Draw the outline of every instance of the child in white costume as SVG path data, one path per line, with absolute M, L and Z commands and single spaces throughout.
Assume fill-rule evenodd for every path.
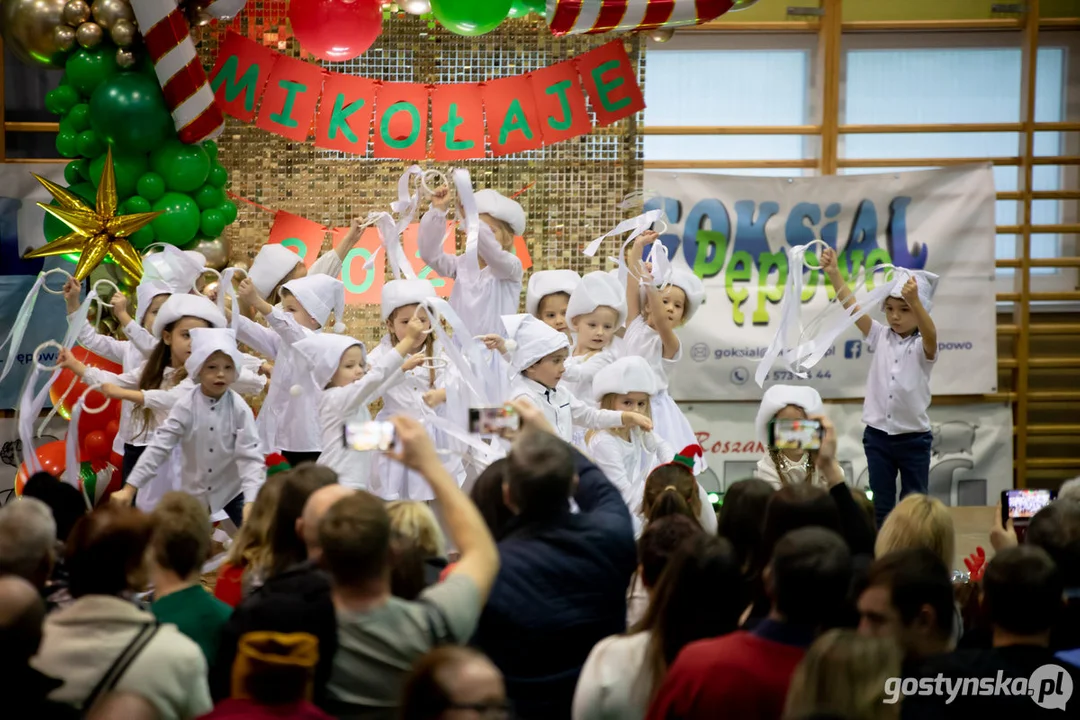
M 629 271 L 626 288 L 628 323 L 624 337 L 626 353 L 643 357 L 653 369 L 658 382 L 658 390 L 653 399 L 652 410 L 657 433 L 673 447 L 680 448 L 696 443 L 696 437 L 689 423 L 668 392 L 668 373 L 682 357 L 681 343 L 674 330 L 689 320 L 705 300 L 704 286 L 700 279 L 690 271 L 677 268 L 673 270 L 668 285 L 661 290 L 650 284 L 644 287 L 644 301 L 641 296 L 642 288 L 638 278 L 648 276 L 641 258 L 646 247 L 658 238 L 655 231 L 646 231 L 635 240 L 632 251 L 627 257 Z M 700 456 L 695 462 L 695 474 L 700 474 L 708 466 Z
M 672 461 L 675 453 L 673 448 L 653 432 L 644 432 L 636 428 L 615 428 L 586 433 L 588 453 L 607 478 L 621 493 L 634 521 L 635 535 L 640 534 L 642 523 L 639 513 L 645 481 L 653 467 Z M 592 382 L 594 396 L 602 409 L 635 412 L 645 416 L 650 416 L 650 397 L 656 393 L 656 380 L 651 368 L 643 358 L 631 356 L 616 361 L 597 372 Z
M 593 402 L 592 382 L 595 374 L 621 357 L 614 344 L 617 330 L 626 322 L 626 307 L 625 294 L 617 279 L 605 272 L 593 272 L 585 275 L 576 289 L 571 293 L 566 312 L 567 322 L 575 337 L 575 345 L 565 364 L 565 373 L 561 382 L 576 396 L 588 402 Z
M 304 461 L 315 461 L 323 447 L 318 427 L 317 395 L 305 362 L 296 350 L 295 344 L 320 332 L 333 311 L 335 319 L 334 332 L 343 333 L 344 287 L 342 282 L 326 275 L 309 275 L 283 284 L 280 290 L 281 304 L 274 306 L 262 299 L 251 277 L 243 279 L 238 288 L 238 296 L 264 317 L 269 327 L 263 326 L 238 314 L 233 315 L 239 340 L 249 345 L 266 358 L 274 361 L 273 380 L 257 420 L 263 453 L 281 452 L 293 467 Z
M 779 450 L 769 446 L 769 426 L 776 419 L 804 419 L 822 412 L 823 406 L 820 394 L 809 386 L 775 385 L 768 388 L 764 394 L 757 415 L 755 425 L 758 440 L 769 450 L 758 462 L 753 476 L 766 481 L 779 490 L 783 485 L 808 482 L 824 485 L 823 480 L 815 474 L 817 451 Z
M 337 247 L 323 254 L 308 268 L 304 265 L 304 260 L 300 255 L 281 244 L 272 244 L 264 245 L 256 256 L 247 274 L 254 284 L 260 297 L 273 305 L 279 302 L 279 290 L 287 282 L 308 276 L 323 275 L 340 280 L 344 260 L 360 238 L 363 224 L 358 220 L 353 220 L 349 231 Z
M 345 335 L 314 335 L 297 343 L 295 349 L 304 360 L 313 386 L 317 388 L 313 396 L 317 404 L 320 439 L 322 450 L 316 462 L 337 471 L 339 483 L 355 489 L 369 490 L 374 463 L 373 453 L 358 452 L 344 445 L 344 424 L 351 420 L 362 422 L 371 420 L 367 405 L 378 397 L 378 393 L 392 373 L 400 371 L 410 349 L 423 340 L 425 326 L 417 315 L 409 320 L 407 333 L 391 352 L 385 353 L 378 364 L 368 365 L 364 343 Z
M 522 263 L 513 252 L 514 236 L 524 233 L 527 215 L 518 203 L 490 189 L 480 190 L 474 196 L 479 214 L 477 262 L 471 262 L 467 255 L 451 255 L 444 252 L 443 243 L 446 233 L 446 215 L 450 202 L 449 189 L 444 187 L 434 191 L 430 208 L 421 221 L 417 240 L 423 261 L 441 276 L 456 279 L 450 298 L 450 305 L 466 324 L 472 335 L 503 334 L 502 316 L 516 313 L 519 305 L 523 275 Z
M 147 361 L 137 369 L 117 375 L 97 368 L 84 365 L 68 353 L 62 355 L 61 364 L 69 368 L 89 385 L 98 384 L 106 397 L 129 401 L 139 407 L 133 415 L 133 444 L 142 443 L 137 451 L 140 455 L 181 395 L 196 384 L 188 376 L 185 364 L 191 353 L 191 330 L 201 328 L 221 328 L 225 326 L 225 318 L 209 300 L 198 295 L 173 294 L 162 304 L 151 326 L 151 332 L 157 342 Z M 179 477 L 181 457 L 175 452 L 167 468 L 162 468 L 155 477 L 138 495 L 136 505 L 149 512 L 164 493 L 174 489 L 174 481 Z M 241 371 L 241 379 L 250 385 L 260 387 L 266 380 L 260 377 L 245 377 L 245 371 Z
M 526 292 L 526 312 L 559 331 L 571 336 L 567 320 L 567 310 L 570 297 L 581 281 L 581 277 L 572 270 L 561 269 L 559 270 L 534 271 L 530 277 Z
M 134 321 L 128 313 L 127 297 L 117 291 L 110 300 L 111 310 L 128 339 L 123 341 L 97 332 L 91 324 L 85 322 L 80 329 L 77 338 L 79 344 L 102 358 L 121 364 L 123 372 L 134 372 L 143 365 L 157 343 L 147 326 L 152 325 L 158 310 L 170 294 L 169 288 L 161 281 L 143 281 L 136 288 L 137 301 L 136 314 Z M 125 445 L 132 446 L 131 459 L 123 462 L 122 477 L 126 477 L 133 468 L 140 451 L 134 445 L 134 418 L 136 406 L 126 399 L 122 403 L 118 430 L 115 437 L 112 450 L 123 457 L 127 455 Z M 76 320 L 75 316 L 80 306 L 81 284 L 70 278 L 64 286 L 64 292 L 69 324 Z
M 124 488 L 113 495 L 112 500 L 119 504 L 129 504 L 135 491 L 157 481 L 159 471 L 177 451 L 180 455 L 180 473 L 173 488 L 195 496 L 214 514 L 224 510 L 236 526 L 240 526 L 266 477 L 264 457 L 260 451 L 253 413 L 240 394 L 230 388 L 236 378 L 243 359 L 236 346 L 235 332 L 229 329 L 195 328 L 190 331 L 191 351 L 184 365 L 189 377 L 198 382 L 182 393 L 153 437 Z
M 557 434 L 567 442 L 572 442 L 574 425 L 594 430 L 625 426 L 634 426 L 649 430 L 653 429 L 651 421 L 641 413 L 627 411 L 599 410 L 587 405 L 559 384 L 563 374 L 563 365 L 568 354 L 569 342 L 565 334 L 553 329 L 530 315 L 520 314 L 503 317 L 507 335 L 514 342 L 509 361 L 514 373 L 508 401 L 524 396 L 543 412 Z M 507 341 L 497 348 L 505 352 L 511 344 Z M 485 336 L 486 342 L 494 336 Z
M 380 390 L 384 405 L 375 420 L 386 421 L 396 414 L 406 414 L 423 420 L 427 413 L 437 413 L 436 407 L 444 408 L 447 382 L 450 378 L 449 367 L 421 367 L 425 360 L 446 360 L 430 330 L 430 320 L 419 304 L 427 299 L 436 297 L 435 289 L 429 281 L 417 279 L 397 279 L 384 284 L 382 292 L 381 314 L 388 331 L 368 356 L 368 363 L 378 366 L 387 354 L 395 354 L 399 339 L 407 336 L 409 324 L 414 315 L 419 315 L 426 336 L 408 350 L 409 355 L 400 372 L 394 372 Z M 372 492 L 387 500 L 405 499 L 427 501 L 435 499 L 430 486 L 421 475 L 381 453 L 376 460 L 376 471 L 372 481 Z M 464 471 L 459 457 L 452 456 L 444 461 L 450 474 L 458 480 L 459 486 L 464 480 Z M 437 428 L 427 427 L 439 447 L 446 444 Z

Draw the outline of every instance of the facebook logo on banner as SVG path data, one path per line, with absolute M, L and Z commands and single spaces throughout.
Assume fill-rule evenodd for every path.
M 845 343 L 844 350 L 844 355 L 846 359 L 857 359 L 861 357 L 863 341 L 855 340 L 850 340 Z

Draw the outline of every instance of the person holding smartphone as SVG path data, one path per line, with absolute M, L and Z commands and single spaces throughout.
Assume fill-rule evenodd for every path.
M 814 425 L 817 429 L 808 443 L 782 443 L 784 448 L 778 447 L 777 439 L 782 439 L 787 433 L 782 430 L 794 427 L 793 423 L 814 423 L 809 417 L 820 413 L 823 407 L 820 393 L 808 386 L 776 385 L 769 388 L 764 394 L 755 423 L 758 441 L 766 446 L 768 452 L 758 462 L 753 476 L 764 480 L 779 489 L 785 485 L 807 482 L 824 486 L 824 480 L 816 473 L 816 465 L 821 438 L 820 425 Z

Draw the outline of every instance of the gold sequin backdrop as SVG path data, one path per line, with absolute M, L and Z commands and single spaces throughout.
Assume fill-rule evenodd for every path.
M 530 218 L 525 235 L 535 269 L 570 268 L 580 271 L 602 269 L 601 261 L 583 257 L 581 247 L 634 212 L 617 207 L 626 194 L 640 189 L 643 175 L 641 136 L 637 133 L 638 118 L 629 118 L 607 128 L 595 128 L 592 134 L 526 153 L 465 163 L 478 187 L 491 187 L 509 195 L 535 182 L 519 199 Z M 343 227 L 372 210 L 387 210 L 396 196 L 396 182 L 409 163 L 378 160 L 317 149 L 312 142 L 296 143 L 228 117 L 225 133 L 219 140 L 221 160 L 229 168 L 232 192 L 269 208 L 287 211 L 329 227 Z M 479 82 L 520 74 L 553 64 L 603 45 L 610 37 L 553 37 L 539 17 L 506 21 L 496 30 L 482 37 L 459 37 L 422 19 L 401 13 L 385 17 L 381 37 L 360 58 L 342 63 L 322 63 L 328 70 L 388 81 L 427 83 Z M 298 41 L 284 32 L 286 3 L 282 0 L 249 0 L 238 31 L 288 56 L 320 62 L 302 52 Z M 250 262 L 267 237 L 274 216 L 240 201 L 238 221 L 225 232 L 231 244 L 231 262 Z M 382 333 L 378 306 L 352 306 L 345 312 L 350 334 L 367 342 L 376 342 Z M 199 50 L 205 65 L 212 68 L 224 31 L 204 32 Z M 635 37 L 623 38 L 641 79 L 644 73 L 643 41 Z M 449 167 L 428 160 L 423 166 L 448 171 Z

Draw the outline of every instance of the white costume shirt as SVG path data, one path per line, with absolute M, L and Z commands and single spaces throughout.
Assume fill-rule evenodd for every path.
M 663 358 L 663 341 L 658 332 L 648 326 L 642 317 L 638 316 L 629 323 L 623 337 L 626 354 L 639 356 L 645 359 L 653 370 L 658 382 L 658 389 L 665 392 L 668 387 L 668 372 L 673 369 L 682 357 L 682 351 L 681 344 L 674 357 L 670 359 Z
M 444 252 L 443 241 L 446 234 L 446 213 L 433 208 L 426 213 L 420 223 L 418 242 L 422 260 L 441 276 L 455 279 L 449 302 L 473 335 L 488 334 L 505 335 L 505 328 L 501 319 L 503 315 L 511 315 L 518 312 L 523 276 L 522 262 L 515 255 L 502 249 L 490 228 L 480 221 L 478 240 L 478 255 L 488 265 L 481 270 L 464 255 L 451 255 Z
M 862 420 L 867 425 L 891 435 L 930 431 L 930 424 L 927 411 L 931 401 L 930 374 L 936 361 L 926 358 L 921 334 L 916 332 L 905 338 L 874 319 L 866 340 L 873 354 L 867 382 Z
M 520 374 L 513 379 L 509 400 L 525 397 L 541 410 L 558 436 L 568 443 L 572 443 L 574 425 L 591 429 L 604 429 L 622 426 L 622 416 L 620 412 L 596 409 L 585 404 L 561 386 L 551 389 Z
M 635 427 L 631 432 L 629 443 L 610 432 L 595 432 L 588 440 L 588 453 L 607 478 L 619 491 L 630 512 L 634 526 L 635 536 L 639 536 L 643 527 L 642 519 L 639 513 L 646 479 L 651 471 L 657 466 L 669 462 L 674 458 L 675 452 L 668 443 L 652 432 L 646 433 Z
M 594 646 L 582 668 L 575 691 L 572 706 L 572 720 L 642 720 L 645 716 L 652 691 L 650 674 L 644 670 L 644 663 L 651 635 L 649 630 L 629 635 L 613 635 L 602 640 Z
M 335 250 L 330 250 L 320 256 L 312 265 L 308 270 L 307 275 L 324 274 L 337 279 L 340 279 L 343 267 L 343 262 Z
M 404 414 L 424 421 L 428 415 L 445 416 L 446 403 L 433 410 L 427 407 L 422 397 L 428 390 L 445 388 L 447 381 L 455 377 L 448 366 L 434 370 L 434 387 L 431 382 L 430 368 L 419 367 L 406 371 L 392 372 L 377 393 L 383 398 L 383 407 L 375 418 L 380 421 L 388 421 L 393 415 Z M 387 500 L 405 499 L 426 501 L 435 499 L 429 484 L 420 474 L 410 470 L 395 460 L 381 454 L 376 463 L 378 471 L 372 481 L 371 491 Z M 389 354 L 398 355 L 388 335 L 384 335 L 380 342 L 368 355 L 368 364 L 377 365 Z M 461 487 L 465 477 L 460 457 L 451 455 L 442 462 Z M 438 430 L 426 425 L 428 433 L 440 448 L 448 442 Z M 446 359 L 437 342 L 432 350 L 435 358 Z
M 565 362 L 565 372 L 560 382 L 560 386 L 565 386 L 574 396 L 593 406 L 597 405 L 592 388 L 592 381 L 598 371 L 615 361 L 619 357 L 610 345 L 591 356 L 569 356 Z
M 785 484 L 800 484 L 806 482 L 807 474 L 806 466 L 807 458 L 806 454 L 799 461 L 791 461 L 781 454 L 781 469 L 784 476 L 782 480 L 771 457 L 767 454 L 758 461 L 753 477 L 766 481 L 776 489 L 780 489 Z M 823 484 L 823 478 L 819 475 L 815 476 L 820 480 L 814 484 Z
M 313 335 L 314 331 L 299 325 L 292 315 L 275 306 L 266 318 L 269 328 L 242 316 L 237 317 L 237 338 L 274 363 L 272 381 L 257 420 L 257 426 L 264 454 L 282 450 L 298 452 L 317 452 L 323 449 L 318 430 L 317 389 L 310 376 L 307 361 L 293 348 L 293 344 Z M 294 396 L 291 391 L 294 385 L 299 385 L 303 392 Z
M 347 421 L 354 420 L 361 422 L 371 420 L 367 405 L 378 397 L 378 393 L 392 373 L 399 372 L 405 358 L 395 351 L 386 354 L 376 363 L 369 363 L 370 367 L 364 376 L 345 387 L 334 387 L 321 390 L 317 402 L 319 428 L 321 436 L 321 454 L 316 462 L 337 471 L 339 483 L 354 489 L 368 490 L 375 452 L 359 452 L 344 446 L 344 426 Z
M 80 345 L 102 358 L 121 364 L 123 372 L 129 372 L 141 367 L 158 342 L 150 332 L 132 320 L 123 329 L 129 340 L 123 341 L 98 333 L 89 322 L 81 328 L 77 338 Z M 124 443 L 131 443 L 135 433 L 136 421 L 134 416 L 137 409 L 135 405 L 128 401 L 122 401 L 119 426 L 112 448 L 115 453 L 122 454 Z M 69 314 L 69 324 L 72 319 Z
M 241 396 L 230 389 L 220 398 L 214 400 L 203 393 L 201 385 L 188 389 L 180 395 L 165 421 L 157 430 L 127 481 L 132 486 L 140 489 L 149 484 L 177 447 L 182 455 L 179 482 L 174 488 L 196 497 L 215 514 L 242 492 L 246 503 L 254 501 L 266 477 L 264 456 L 260 451 L 253 413 Z

